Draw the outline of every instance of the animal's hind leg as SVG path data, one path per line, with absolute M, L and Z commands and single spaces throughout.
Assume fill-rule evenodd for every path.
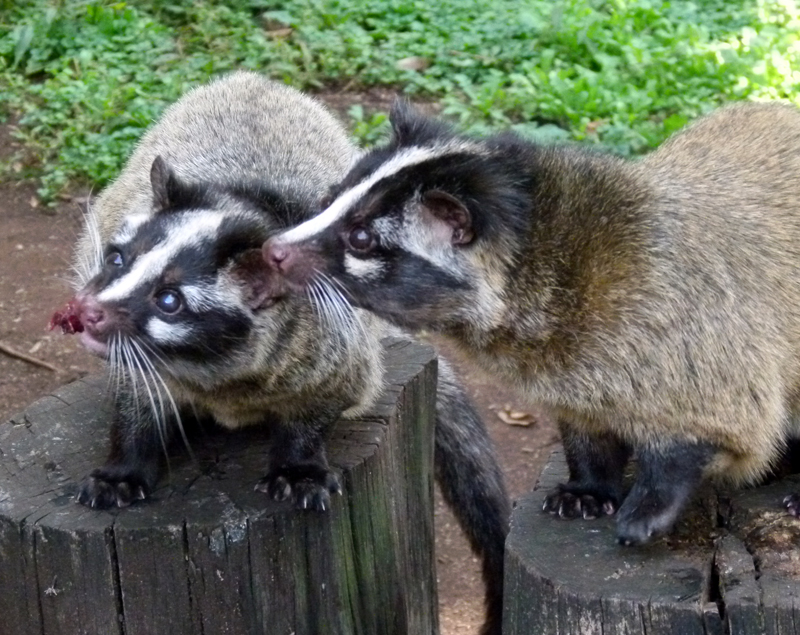
M 569 482 L 559 485 L 546 496 L 542 510 L 567 518 L 581 517 L 586 518 L 594 518 L 615 513 L 621 504 L 623 497 L 623 478 L 624 470 L 630 456 L 630 449 L 621 439 L 611 434 L 589 434 L 579 431 L 562 421 L 559 425 L 570 475 Z
M 620 509 L 617 521 L 617 536 L 620 544 L 629 545 L 646 543 L 653 536 L 668 532 L 703 476 L 703 471 L 715 454 L 716 449 L 711 444 L 680 441 L 673 441 L 656 447 L 645 446 L 637 450 L 638 468 L 636 480 Z
M 783 475 L 800 473 L 800 439 L 794 438 L 789 440 L 784 454 L 783 461 L 785 469 Z M 793 493 L 783 498 L 783 505 L 789 514 L 800 519 L 800 493 Z

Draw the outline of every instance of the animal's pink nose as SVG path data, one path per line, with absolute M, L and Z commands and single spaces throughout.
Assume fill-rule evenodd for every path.
M 84 298 L 81 303 L 80 319 L 86 329 L 95 335 L 102 333 L 106 329 L 108 321 L 108 315 L 105 309 L 97 302 L 89 298 Z
M 270 268 L 279 273 L 286 273 L 290 268 L 296 256 L 296 250 L 291 248 L 291 246 L 279 243 L 270 239 L 264 246 L 262 252 L 263 258 Z
M 83 312 L 83 321 L 95 325 L 99 324 L 105 320 L 105 312 L 98 307 L 93 307 Z

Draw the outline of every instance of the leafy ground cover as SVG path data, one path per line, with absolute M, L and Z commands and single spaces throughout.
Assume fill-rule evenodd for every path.
M 26 158 L 7 162 L 17 171 L 40 178 L 39 195 L 51 201 L 70 180 L 79 179 L 101 186 L 116 174 L 139 136 L 163 108 L 191 86 L 232 68 L 256 69 L 301 88 L 393 86 L 412 97 L 439 101 L 443 114 L 474 133 L 509 127 L 538 139 L 600 143 L 622 154 L 641 154 L 690 120 L 726 100 L 786 98 L 800 103 L 800 10 L 793 0 L 291 0 L 139 0 L 135 2 L 60 0 L 0 0 L 0 111 L 18 117 L 18 133 L 26 146 Z M 363 143 L 374 143 L 386 128 L 386 114 L 354 107 L 350 112 L 354 134 Z

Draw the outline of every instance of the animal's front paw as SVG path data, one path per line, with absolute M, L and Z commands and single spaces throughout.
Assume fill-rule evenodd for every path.
M 786 509 L 788 513 L 795 517 L 800 518 L 800 494 L 794 493 L 787 496 L 783 499 L 783 505 Z
M 593 519 L 605 515 L 612 515 L 617 511 L 618 501 L 614 496 L 568 483 L 559 485 L 546 496 L 543 505 L 543 511 L 557 515 L 562 518 L 576 518 Z
M 330 494 L 342 494 L 342 489 L 336 474 L 326 467 L 314 464 L 304 465 L 284 466 L 272 470 L 256 484 L 255 490 L 269 494 L 274 500 L 281 501 L 293 498 L 295 505 L 298 509 L 309 509 L 321 512 L 327 511 L 331 507 Z
M 76 498 L 77 502 L 93 508 L 106 509 L 113 507 L 126 507 L 138 500 L 146 499 L 149 490 L 143 478 L 129 472 L 121 472 L 104 468 L 93 470 L 80 484 Z

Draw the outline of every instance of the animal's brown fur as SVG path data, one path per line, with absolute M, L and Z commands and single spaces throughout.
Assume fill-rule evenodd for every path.
M 723 108 L 676 135 L 643 160 L 635 163 L 566 149 L 544 150 L 538 167 L 537 222 L 532 223 L 514 267 L 515 277 L 493 274 L 493 281 L 505 280 L 497 303 L 484 307 L 483 318 L 492 328 L 466 326 L 452 330 L 457 340 L 492 372 L 517 383 L 529 398 L 551 404 L 562 418 L 587 431 L 612 431 L 635 443 L 657 444 L 671 437 L 707 441 L 723 450 L 707 471 L 735 482 L 752 481 L 770 467 L 791 432 L 800 386 L 800 112 L 791 106 L 747 104 Z M 502 259 L 491 243 L 470 255 L 475 273 L 497 268 Z
M 768 471 L 795 430 L 800 382 L 800 110 L 782 104 L 744 104 L 723 108 L 691 125 L 641 161 L 628 161 L 574 147 L 543 147 L 506 134 L 475 141 L 462 138 L 443 125 L 398 106 L 392 116 L 394 135 L 389 144 L 364 156 L 339 185 L 333 203 L 317 217 L 268 241 L 262 251 L 269 268 L 296 288 L 304 287 L 310 266 L 336 276 L 357 305 L 404 326 L 440 330 L 493 375 L 516 386 L 529 399 L 552 407 L 563 434 L 571 480 L 547 496 L 543 509 L 566 517 L 618 512 L 618 540 L 624 544 L 640 543 L 669 528 L 703 474 L 737 483 L 753 481 Z M 625 496 L 621 475 L 632 450 L 640 458 L 636 482 Z

